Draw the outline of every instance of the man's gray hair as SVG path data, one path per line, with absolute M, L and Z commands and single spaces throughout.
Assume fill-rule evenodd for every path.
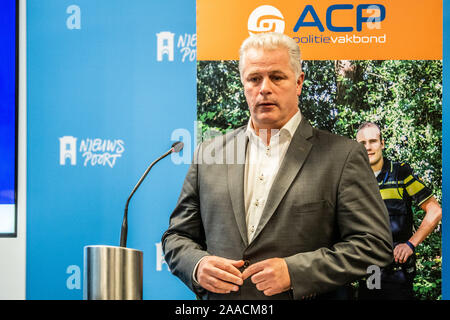
M 240 55 L 239 68 L 241 80 L 243 76 L 243 66 L 246 53 L 248 49 L 253 48 L 261 48 L 269 50 L 274 50 L 280 48 L 286 48 L 288 52 L 290 58 L 290 62 L 292 69 L 295 73 L 296 79 L 300 76 L 302 72 L 301 63 L 301 54 L 300 49 L 296 42 L 290 37 L 284 34 L 280 33 L 270 32 L 272 33 L 261 33 L 253 35 L 247 38 L 242 44 L 240 48 Z

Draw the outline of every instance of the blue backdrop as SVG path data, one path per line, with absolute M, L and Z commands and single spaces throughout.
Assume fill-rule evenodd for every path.
M 129 1 L 123 0 L 95 1 L 86 0 L 56 1 L 28 0 L 27 5 L 27 154 L 27 299 L 83 299 L 83 246 L 96 244 L 119 245 L 120 228 L 126 199 L 149 163 L 168 150 L 179 132 L 184 133 L 187 155 L 192 154 L 194 123 L 196 116 L 196 76 L 195 1 L 180 0 L 167 2 L 140 0 Z M 195 296 L 175 277 L 169 272 L 162 259 L 159 242 L 168 224 L 169 216 L 176 203 L 189 164 L 166 158 L 154 168 L 130 202 L 128 247 L 144 250 L 144 299 L 191 299 Z

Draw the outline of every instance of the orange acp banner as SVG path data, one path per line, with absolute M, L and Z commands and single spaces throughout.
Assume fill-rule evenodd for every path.
M 402 60 L 441 60 L 442 56 L 443 3 L 439 0 L 420 1 L 402 0 L 389 1 L 385 0 L 366 1 L 336 0 L 306 1 L 278 0 L 269 1 L 253 0 L 197 0 L 197 40 L 198 60 L 235 60 L 239 58 L 239 47 L 243 40 L 253 33 L 273 31 L 285 33 L 293 38 L 300 45 L 303 60 L 332 60 L 336 59 L 365 60 L 389 59 Z

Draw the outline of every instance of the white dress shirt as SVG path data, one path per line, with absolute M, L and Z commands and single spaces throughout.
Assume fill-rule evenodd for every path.
M 253 236 L 259 223 L 270 189 L 279 169 L 292 138 L 301 120 L 301 113 L 298 111 L 280 130 L 272 128 L 270 142 L 267 147 L 265 143 L 267 137 L 266 132 L 260 130 L 258 137 L 253 127 L 251 117 L 248 123 L 246 134 L 248 135 L 249 139 L 246 152 L 246 159 L 244 179 L 244 195 L 248 242 L 253 241 Z M 198 284 L 196 276 L 198 266 L 203 258 L 199 260 L 194 268 L 193 277 L 194 282 Z
M 272 129 L 269 145 L 266 145 L 267 138 L 266 131 L 260 130 L 258 137 L 253 127 L 251 118 L 249 121 L 246 132 L 249 138 L 246 154 L 246 160 L 244 182 L 244 196 L 248 239 L 249 243 L 253 240 L 253 236 L 257 228 L 269 194 L 271 187 L 280 167 L 293 136 L 301 120 L 301 114 L 299 111 L 280 129 Z

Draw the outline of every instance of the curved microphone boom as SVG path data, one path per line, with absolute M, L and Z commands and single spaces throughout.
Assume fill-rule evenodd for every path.
M 183 142 L 178 141 L 173 144 L 170 150 L 169 150 L 157 159 L 151 163 L 142 176 L 132 191 L 130 195 L 127 200 L 125 208 L 123 220 L 121 229 L 120 242 L 120 247 L 126 247 L 127 240 L 128 222 L 127 220 L 129 203 L 132 197 L 143 181 L 153 166 L 162 159 L 174 152 L 177 153 L 182 150 L 184 145 Z

